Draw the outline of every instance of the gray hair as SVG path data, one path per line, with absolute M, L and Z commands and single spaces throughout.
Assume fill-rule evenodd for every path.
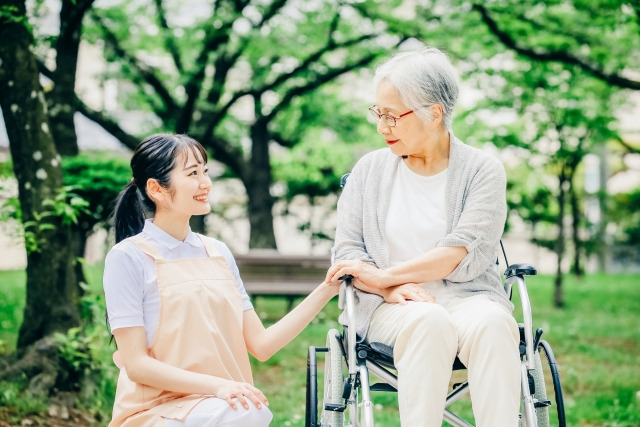
M 403 103 L 409 108 L 413 110 L 417 116 L 423 120 L 432 118 L 429 107 L 438 104 L 442 106 L 443 112 L 443 126 L 451 132 L 452 116 L 453 110 L 458 98 L 458 87 L 455 69 L 446 54 L 434 47 L 427 47 L 420 50 L 398 53 L 392 56 L 376 69 L 374 82 L 376 87 L 383 80 L 388 80 L 399 92 Z

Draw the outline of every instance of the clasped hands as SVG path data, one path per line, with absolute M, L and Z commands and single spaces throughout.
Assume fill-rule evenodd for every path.
M 389 303 L 398 303 L 402 305 L 406 305 L 408 300 L 419 302 L 435 302 L 436 298 L 416 283 L 396 283 L 395 278 L 386 269 L 380 269 L 373 265 L 364 262 L 360 260 L 344 260 L 336 263 L 329 268 L 324 283 L 331 284 L 338 282 L 341 277 L 348 274 L 354 277 L 353 284 L 356 287 L 364 291 L 377 294 L 381 296 Z

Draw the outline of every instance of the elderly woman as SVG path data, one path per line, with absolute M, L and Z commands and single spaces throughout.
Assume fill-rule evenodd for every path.
M 506 217 L 505 170 L 497 159 L 456 139 L 451 129 L 452 113 L 458 97 L 458 88 L 453 67 L 445 54 L 433 47 L 418 51 L 398 53 L 376 70 L 376 103 L 369 110 L 388 147 L 367 154 L 355 165 L 338 204 L 338 224 L 334 249 L 334 263 L 327 273 L 326 283 L 336 282 L 344 273 L 355 276 L 357 333 L 370 342 L 380 342 L 393 346 L 398 378 L 400 419 L 403 426 L 441 426 L 454 359 L 457 355 L 467 368 L 474 415 L 478 426 L 497 427 L 518 425 L 520 385 L 519 370 L 518 327 L 511 313 L 513 307 L 503 290 L 495 262 Z

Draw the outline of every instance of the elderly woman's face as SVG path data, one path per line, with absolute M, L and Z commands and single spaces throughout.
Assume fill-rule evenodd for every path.
M 382 80 L 378 85 L 376 92 L 376 103 L 374 108 L 381 114 L 387 114 L 396 118 L 405 115 L 398 119 L 395 126 L 391 127 L 382 119 L 377 122 L 377 132 L 384 136 L 387 144 L 393 153 L 399 156 L 406 156 L 421 155 L 427 149 L 430 130 L 428 124 L 419 119 L 414 113 L 405 114 L 412 110 L 404 104 L 398 91 L 388 80 Z

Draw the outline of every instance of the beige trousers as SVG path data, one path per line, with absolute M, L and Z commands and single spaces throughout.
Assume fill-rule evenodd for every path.
M 477 427 L 512 427 L 518 425 L 520 394 L 519 332 L 514 318 L 504 307 L 482 295 L 465 298 L 455 298 L 445 304 L 409 302 L 406 306 L 385 303 L 374 312 L 367 338 L 371 342 L 382 342 L 394 347 L 394 360 L 398 373 L 398 396 L 401 424 L 406 427 L 441 426 L 455 355 L 467 366 L 472 406 Z

